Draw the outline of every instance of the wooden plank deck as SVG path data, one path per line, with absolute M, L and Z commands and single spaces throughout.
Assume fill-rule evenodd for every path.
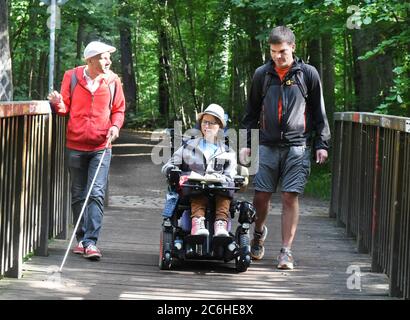
M 327 217 L 328 203 L 306 198 L 301 199 L 301 214 L 299 227 L 294 246 L 294 254 L 298 266 L 292 271 L 285 272 L 274 269 L 274 259 L 278 253 L 280 242 L 280 213 L 277 196 L 273 201 L 273 207 L 268 216 L 269 233 L 267 238 L 265 258 L 261 261 L 253 262 L 246 273 L 236 273 L 233 262 L 225 263 L 212 261 L 188 262 L 176 270 L 162 271 L 157 267 L 158 259 L 161 212 L 164 201 L 166 185 L 159 166 L 153 165 L 148 155 L 151 150 L 149 136 L 145 139 L 129 132 L 123 132 L 115 148 L 110 177 L 110 205 L 106 210 L 99 246 L 104 254 L 100 262 L 93 262 L 70 253 L 62 274 L 54 272 L 62 261 L 69 240 L 51 240 L 48 258 L 35 256 L 25 263 L 22 279 L 3 278 L 0 282 L 0 300 L 53 299 L 170 299 L 174 300 L 197 299 L 344 299 L 393 299 L 388 296 L 388 280 L 385 275 L 370 272 L 370 255 L 357 253 L 354 239 L 346 237 L 344 229 L 336 227 L 335 221 Z M 361 267 L 360 289 L 349 289 L 347 284 L 350 274 L 346 273 L 348 266 Z M 245 193 L 237 195 L 241 198 L 252 200 L 252 189 Z

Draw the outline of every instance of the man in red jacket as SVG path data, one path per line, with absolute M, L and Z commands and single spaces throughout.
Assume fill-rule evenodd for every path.
M 98 41 L 88 43 L 84 51 L 85 66 L 80 66 L 65 72 L 61 87 L 61 94 L 55 90 L 47 97 L 57 113 L 62 116 L 69 115 L 66 136 L 66 143 L 69 169 L 71 180 L 71 204 L 75 223 L 77 221 L 84 203 L 89 187 L 94 176 L 108 140 L 111 136 L 111 142 L 117 138 L 124 121 L 125 101 L 121 82 L 118 76 L 109 69 L 111 65 L 110 54 L 117 50 L 113 47 Z M 102 255 L 96 245 L 102 225 L 105 193 L 111 158 L 111 145 L 109 145 L 91 192 L 88 203 L 76 233 L 77 244 L 73 252 L 94 260 L 99 260 Z

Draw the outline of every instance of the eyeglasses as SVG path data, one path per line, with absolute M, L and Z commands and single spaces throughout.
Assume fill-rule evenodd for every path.
M 201 125 L 206 126 L 206 125 L 210 126 L 214 126 L 218 124 L 217 122 L 213 122 L 204 120 L 201 122 Z

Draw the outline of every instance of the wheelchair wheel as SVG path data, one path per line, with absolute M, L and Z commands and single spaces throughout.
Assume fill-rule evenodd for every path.
M 167 270 L 171 269 L 172 265 L 172 262 L 171 249 L 173 245 L 173 235 L 172 231 L 164 230 L 161 231 L 160 239 L 160 243 L 159 262 L 159 268 L 162 270 Z
M 250 239 L 249 234 L 248 232 L 244 232 L 241 227 L 238 227 L 236 231 L 236 235 L 235 237 L 237 242 L 239 246 L 239 253 L 235 259 L 235 266 L 237 271 L 239 272 L 243 272 L 247 271 L 248 267 L 249 267 L 251 262 L 250 249 Z

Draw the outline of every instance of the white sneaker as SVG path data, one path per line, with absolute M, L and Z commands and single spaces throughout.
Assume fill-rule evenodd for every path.
M 285 269 L 290 270 L 294 269 L 294 266 L 295 264 L 293 256 L 291 250 L 283 248 L 280 251 L 280 253 L 277 259 L 278 261 L 277 269 Z
M 221 236 L 228 237 L 229 235 L 229 233 L 227 229 L 227 222 L 223 220 L 216 220 L 214 226 L 214 236 Z
M 202 235 L 207 236 L 209 235 L 209 231 L 206 229 L 205 224 L 205 218 L 203 217 L 193 217 L 192 220 L 191 235 Z

